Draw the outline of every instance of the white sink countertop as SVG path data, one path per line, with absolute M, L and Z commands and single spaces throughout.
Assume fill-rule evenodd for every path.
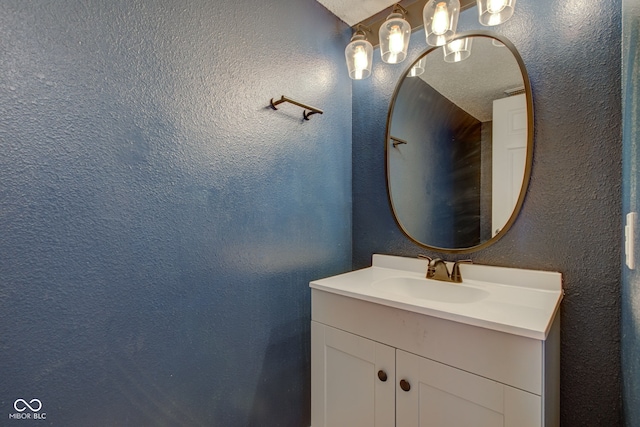
M 375 254 L 370 267 L 310 282 L 311 288 L 439 318 L 540 340 L 546 339 L 563 297 L 561 273 L 471 264 L 459 264 L 463 280 L 461 284 L 438 281 L 425 278 L 428 264 L 427 260 Z M 447 263 L 450 271 L 453 263 Z

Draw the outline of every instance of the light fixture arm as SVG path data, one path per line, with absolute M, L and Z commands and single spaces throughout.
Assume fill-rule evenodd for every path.
M 392 9 L 392 13 L 399 13 L 403 15 L 403 18 L 407 15 L 408 11 L 403 6 L 398 3 L 397 3 L 395 4 L 394 4 Z
M 360 23 L 351 28 L 355 29 L 351 39 L 353 41 L 355 36 L 360 36 L 365 38 L 368 39 L 367 34 L 367 32 L 371 33 L 371 28 L 367 26 Z

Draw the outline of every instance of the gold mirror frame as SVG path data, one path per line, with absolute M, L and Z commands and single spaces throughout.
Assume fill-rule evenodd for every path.
M 525 167 L 519 197 L 508 220 L 496 235 L 485 241 L 475 246 L 459 248 L 447 248 L 432 246 L 411 236 L 398 219 L 391 195 L 389 161 L 389 145 L 398 144 L 397 140 L 391 138 L 391 120 L 397 97 L 404 80 L 415 63 L 439 47 L 431 47 L 425 51 L 412 63 L 404 71 L 396 85 L 388 110 L 386 126 L 386 134 L 384 143 L 385 157 L 385 171 L 388 202 L 391 208 L 394 220 L 404 235 L 416 244 L 426 249 L 443 253 L 461 254 L 475 252 L 492 245 L 504 236 L 515 222 L 521 210 L 528 188 L 532 170 L 534 141 L 534 117 L 532 93 L 529 77 L 524 62 L 514 45 L 506 38 L 488 31 L 473 31 L 456 34 L 454 40 L 470 37 L 485 37 L 497 40 L 503 44 L 510 51 L 517 63 L 521 73 L 525 91 L 527 114 L 527 133 Z

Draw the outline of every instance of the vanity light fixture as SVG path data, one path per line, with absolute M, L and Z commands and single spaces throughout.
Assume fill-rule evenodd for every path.
M 426 64 L 426 57 L 423 57 L 410 69 L 407 75 L 409 77 L 415 77 L 420 75 L 424 73 Z
M 478 8 L 479 23 L 486 26 L 498 25 L 510 19 L 514 12 L 516 0 L 417 0 L 408 2 L 402 7 L 398 2 L 391 7 L 391 14 L 384 18 L 386 14 L 382 12 L 364 20 L 352 27 L 354 34 L 345 52 L 350 77 L 355 80 L 365 79 L 370 76 L 372 67 L 373 48 L 380 46 L 383 63 L 400 63 L 406 58 L 408 41 L 412 31 L 423 26 L 428 46 L 446 46 L 455 36 L 460 12 L 474 7 Z M 449 57 L 453 61 L 460 61 L 469 56 L 470 52 L 463 49 Z M 424 71 L 417 65 L 408 72 L 408 76 L 417 76 Z M 407 23 L 408 31 L 404 32 L 404 26 L 398 25 L 396 29 L 393 24 L 396 19 Z M 373 40 L 377 31 L 379 40 Z M 500 46 L 499 42 L 494 42 L 494 46 Z M 371 43 L 366 39 L 371 37 Z
M 392 64 L 401 63 L 406 58 L 411 31 L 411 25 L 403 18 L 406 11 L 401 5 L 395 4 L 392 11 L 380 28 L 379 33 L 380 50 L 383 62 Z
M 480 24 L 487 26 L 492 26 L 500 24 L 510 19 L 514 12 L 516 0 L 477 0 L 477 4 Z
M 423 20 L 425 31 L 427 44 L 431 46 L 442 46 L 449 42 L 455 34 L 457 26 L 460 9 L 460 4 L 459 0 L 429 0 L 424 7 L 423 12 Z
M 472 38 L 468 37 L 466 38 L 458 39 L 451 42 L 443 46 L 444 58 L 445 62 L 453 63 L 462 61 L 468 58 L 471 54 Z
M 351 79 L 358 80 L 365 79 L 369 77 L 371 73 L 373 56 L 373 46 L 366 38 L 365 32 L 361 29 L 362 25 L 358 25 L 357 29 L 353 35 L 350 42 L 345 49 L 345 54 L 349 75 Z

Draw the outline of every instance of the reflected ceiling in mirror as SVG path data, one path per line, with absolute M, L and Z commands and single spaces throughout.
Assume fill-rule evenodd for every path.
M 441 47 L 429 49 L 408 68 L 398 83 L 390 105 L 387 123 L 386 158 L 388 196 L 397 224 L 408 237 L 422 246 L 442 252 L 471 252 L 487 246 L 501 237 L 514 222 L 523 201 L 530 175 L 533 147 L 533 114 L 531 90 L 524 64 L 514 46 L 504 38 L 487 32 L 458 34 L 453 45 L 466 46 L 467 51 L 450 52 Z

